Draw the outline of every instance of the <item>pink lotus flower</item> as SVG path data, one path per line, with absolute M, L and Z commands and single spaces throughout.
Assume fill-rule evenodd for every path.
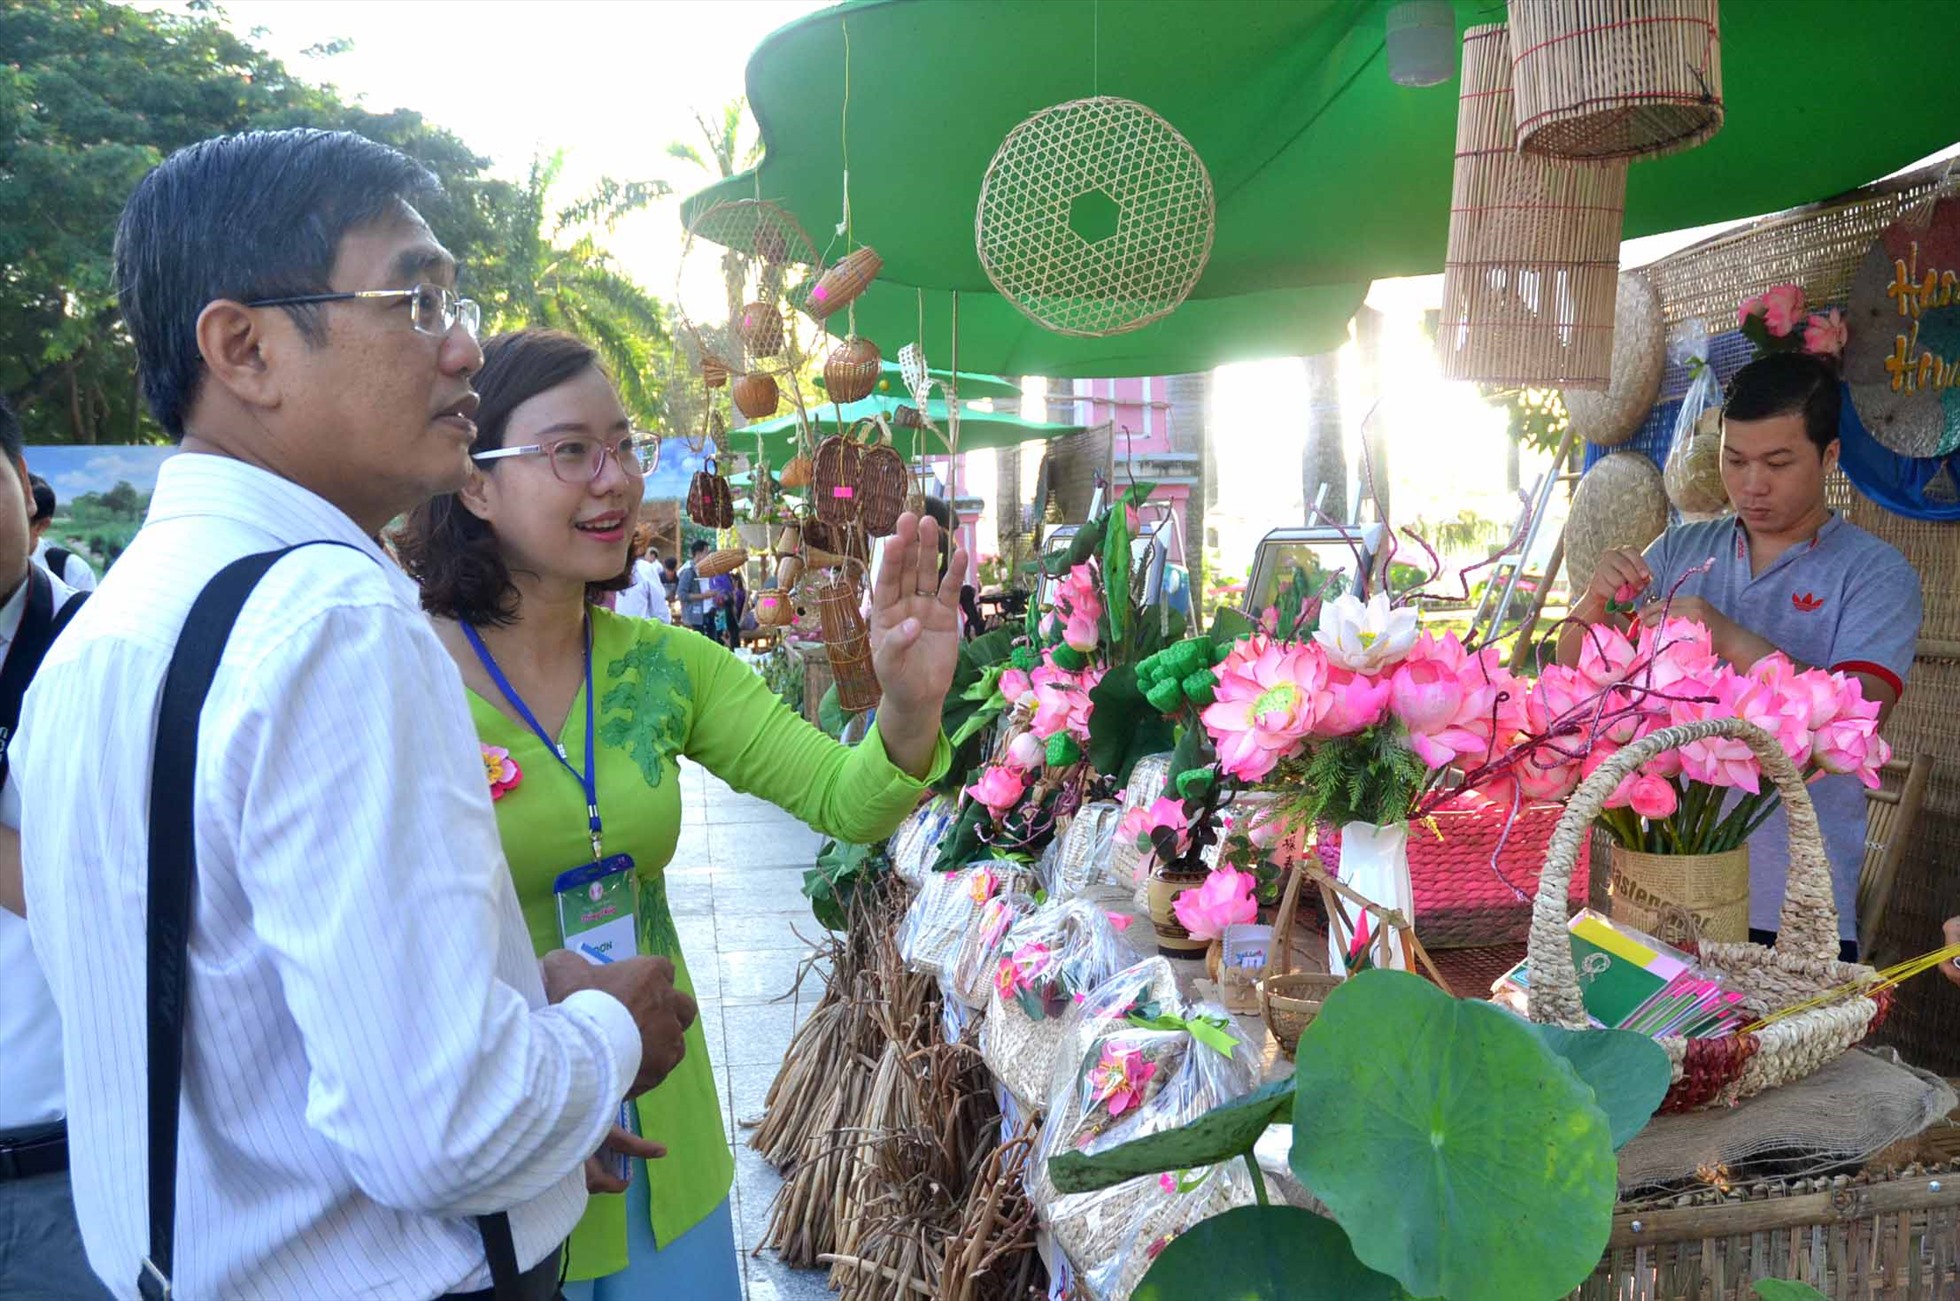
M 1006 701 L 1011 705 L 1017 702 L 1033 688 L 1028 672 L 1017 668 L 1008 668 L 1001 673 L 996 686 Z
M 1867 788 L 1876 789 L 1880 784 L 1879 772 L 1892 755 L 1889 744 L 1876 733 L 1879 702 L 1864 700 L 1861 683 L 1855 678 L 1838 674 L 1831 676 L 1841 685 L 1837 712 L 1814 732 L 1813 757 L 1818 769 L 1831 774 L 1854 773 Z
M 1394 672 L 1391 681 L 1390 709 L 1414 736 L 1428 737 L 1446 728 L 1461 708 L 1463 693 L 1459 676 L 1460 664 L 1428 655 L 1420 648 Z
M 1143 1103 L 1145 1087 L 1158 1071 L 1157 1063 L 1145 1059 L 1141 1049 L 1110 1040 L 1105 1042 L 1098 1061 L 1090 1075 L 1092 1104 L 1106 1104 L 1109 1115 L 1114 1118 Z
M 1096 618 L 1077 611 L 1068 617 L 1064 627 L 1063 640 L 1069 647 L 1085 654 L 1093 652 L 1099 643 L 1099 633 Z
M 988 808 L 995 820 L 1000 819 L 1020 801 L 1028 786 L 1023 775 L 1004 765 L 993 765 L 984 769 L 979 780 L 965 789 L 965 793 Z
M 1281 759 L 1297 752 L 1331 703 L 1327 688 L 1328 668 L 1324 653 L 1313 643 L 1284 643 L 1256 634 L 1238 643 L 1215 671 L 1219 680 L 1214 701 L 1200 715 L 1219 752 L 1221 770 L 1246 781 L 1256 781 L 1268 775 Z
M 1430 768 L 1440 769 L 1460 760 L 1478 764 L 1495 757 L 1498 737 L 1509 737 L 1524 729 L 1527 693 L 1503 665 L 1495 647 L 1469 654 L 1452 631 L 1440 639 L 1426 632 L 1396 672 L 1391 685 L 1390 708 L 1409 730 L 1411 747 Z
M 1839 357 L 1848 342 L 1848 328 L 1837 308 L 1831 308 L 1827 313 L 1810 315 L 1804 333 L 1804 350 L 1812 354 Z
M 1329 707 L 1310 733 L 1313 739 L 1326 739 L 1355 735 L 1379 723 L 1389 710 L 1392 680 L 1389 676 L 1373 677 L 1330 666 L 1328 678 Z
M 1746 743 L 1739 739 L 1717 736 L 1683 745 L 1679 750 L 1683 776 L 1710 785 L 1734 788 L 1753 794 L 1760 793 L 1760 764 Z M 1746 680 L 1730 673 L 1716 684 L 1716 700 L 1712 702 L 1671 701 L 1670 720 L 1676 724 L 1704 719 L 1736 716 L 1735 701 L 1746 688 Z
M 1745 326 L 1750 318 L 1763 312 L 1765 305 L 1764 296 L 1758 295 L 1743 299 L 1738 308 L 1738 327 Z
M 1085 670 L 1080 673 L 1073 673 L 1047 662 L 1033 671 L 1031 679 L 1037 711 L 1030 725 L 1032 733 L 1043 741 L 1064 730 L 1085 745 L 1089 739 L 1089 720 L 1093 709 L 1089 694 L 1102 677 L 1102 670 Z
M 1087 563 L 1072 568 L 1059 584 L 1055 596 L 1055 605 L 1064 617 L 1084 617 L 1092 624 L 1103 614 L 1101 587 L 1095 570 Z
M 1257 903 L 1253 896 L 1257 881 L 1252 875 L 1230 867 L 1222 867 L 1213 871 L 1199 887 L 1182 891 L 1173 900 L 1173 911 L 1179 923 L 1196 939 L 1210 940 L 1222 937 L 1225 927 L 1232 924 L 1249 923 L 1257 918 Z
M 1778 338 L 1787 337 L 1804 319 L 1805 301 L 1801 287 L 1792 283 L 1772 287 L 1763 297 L 1763 315 L 1766 328 L 1771 335 Z
M 522 780 L 521 770 L 506 748 L 484 744 L 480 747 L 493 802 L 500 800 Z
M 1000 887 L 1000 878 L 989 869 L 981 868 L 973 871 L 969 876 L 967 884 L 967 892 L 970 899 L 977 904 L 985 904 L 994 898 Z
M 1604 624 L 1598 624 L 1584 628 L 1578 667 L 1579 674 L 1595 691 L 1626 681 L 1640 655 L 1640 649 L 1623 632 Z
M 1046 747 L 1043 741 L 1027 731 L 1017 735 L 1009 744 L 1005 760 L 1008 766 L 1022 772 L 1028 772 L 1046 765 Z
M 1175 798 L 1159 797 L 1148 806 L 1133 809 L 1123 817 L 1118 828 L 1118 835 L 1143 848 L 1151 844 L 1152 833 L 1165 828 L 1176 834 L 1176 849 L 1180 854 L 1188 848 L 1190 839 L 1190 824 L 1181 802 Z
M 1639 774 L 1630 779 L 1628 803 L 1637 815 L 1650 820 L 1659 820 L 1672 816 L 1678 808 L 1678 795 L 1672 783 L 1658 776 Z

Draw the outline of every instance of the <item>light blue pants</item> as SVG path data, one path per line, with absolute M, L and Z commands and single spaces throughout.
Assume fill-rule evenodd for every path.
M 627 1193 L 628 1265 L 624 1270 L 595 1279 L 566 1283 L 562 1291 L 565 1301 L 711 1301 L 743 1301 L 731 1205 L 726 1199 L 708 1217 L 662 1249 L 657 1247 L 650 1223 L 647 1188 L 649 1175 L 645 1163 L 636 1161 L 636 1176 Z

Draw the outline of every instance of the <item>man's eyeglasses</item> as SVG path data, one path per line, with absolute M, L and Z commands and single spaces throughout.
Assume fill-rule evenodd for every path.
M 401 299 L 407 302 L 413 327 L 417 332 L 439 338 L 447 335 L 459 321 L 472 339 L 478 336 L 481 315 L 479 305 L 473 300 L 459 297 L 447 287 L 424 283 L 409 289 L 335 292 L 290 296 L 257 300 L 244 304 L 250 307 L 271 307 L 370 299 Z
M 613 457 L 629 477 L 642 478 L 656 469 L 660 458 L 660 441 L 657 435 L 636 430 L 613 442 L 582 435 L 572 435 L 544 443 L 500 448 L 473 454 L 472 459 L 480 463 L 508 457 L 538 455 L 547 457 L 553 473 L 560 481 L 576 486 L 584 486 L 593 482 L 602 474 L 608 457 Z

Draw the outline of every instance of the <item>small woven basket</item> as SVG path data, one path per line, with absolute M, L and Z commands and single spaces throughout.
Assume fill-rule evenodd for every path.
M 1649 159 L 1691 148 L 1712 136 L 1722 125 L 1724 113 L 1717 0 L 1514 0 L 1509 7 L 1510 50 L 1516 94 L 1516 143 L 1524 154 L 1568 160 Z
M 740 547 L 711 550 L 696 564 L 697 573 L 704 577 L 714 577 L 731 573 L 745 565 L 749 558 L 749 551 Z
M 781 310 L 772 303 L 758 301 L 743 305 L 740 318 L 740 331 L 747 354 L 753 359 L 766 359 L 774 357 L 783 350 L 785 339 L 784 325 Z
M 726 362 L 711 353 L 707 353 L 702 356 L 699 367 L 700 374 L 705 386 L 710 389 L 720 389 L 728 384 L 730 376 L 730 369 Z
M 847 712 L 860 712 L 876 705 L 881 697 L 881 689 L 874 671 L 867 628 L 859 608 L 859 592 L 855 582 L 827 576 L 815 584 L 815 596 L 826 654 L 835 678 L 840 707 Z
M 755 616 L 758 625 L 764 627 L 785 627 L 793 624 L 796 616 L 792 594 L 782 589 L 769 589 L 757 594 L 755 604 Z
M 732 390 L 733 401 L 740 412 L 749 420 L 763 420 L 774 416 L 780 404 L 780 391 L 774 378 L 770 375 L 752 372 L 743 375 L 735 380 Z
M 890 434 L 881 417 L 877 418 L 876 428 L 882 433 L 882 438 L 865 446 L 859 466 L 857 502 L 860 519 L 866 533 L 873 538 L 889 536 L 895 532 L 898 519 L 905 508 L 910 486 L 910 476 L 903 460 L 890 444 Z
M 808 295 L 805 309 L 812 318 L 820 322 L 857 299 L 873 281 L 883 265 L 881 257 L 869 246 L 862 246 L 825 271 Z
M 1326 997 L 1344 978 L 1324 972 L 1296 972 L 1292 970 L 1292 932 L 1305 873 L 1299 869 L 1291 870 L 1273 928 L 1266 975 L 1257 982 L 1261 1016 L 1284 1056 L 1292 1060 L 1301 1034 L 1317 1016 Z
M 697 524 L 707 528 L 722 529 L 733 527 L 734 522 L 732 494 L 726 479 L 719 473 L 718 462 L 712 457 L 707 459 L 702 470 L 692 475 L 688 492 L 687 505 L 689 517 Z
M 863 447 L 853 439 L 838 434 L 823 440 L 816 450 L 812 491 L 812 505 L 818 519 L 826 524 L 836 526 L 855 523 L 859 517 L 857 498 Z
M 1742 995 L 1742 1006 L 1755 1017 L 1783 1010 L 1858 978 L 1875 975 L 1871 968 L 1837 961 L 1839 941 L 1830 867 L 1814 809 L 1804 783 L 1779 743 L 1755 725 L 1733 717 L 1700 721 L 1662 729 L 1623 747 L 1578 785 L 1555 832 L 1534 907 L 1530 944 L 1530 1013 L 1532 1020 L 1584 1031 L 1588 1024 L 1571 952 L 1566 906 L 1570 877 L 1579 847 L 1612 792 L 1641 765 L 1671 749 L 1715 736 L 1743 740 L 1781 794 L 1789 831 L 1789 878 L 1775 946 L 1712 942 L 1699 945 L 1699 961 L 1725 988 Z M 1757 1031 L 1700 1039 L 1658 1038 L 1671 1061 L 1674 1081 L 1660 1110 L 1678 1112 L 1731 1103 L 1808 1076 L 1866 1037 L 1890 1008 L 1890 991 L 1842 999 L 1786 1017 Z
M 832 401 L 838 403 L 852 403 L 869 396 L 875 389 L 881 373 L 882 357 L 877 345 L 870 340 L 853 335 L 838 343 L 826 357 L 823 372 L 825 389 Z
M 786 490 L 795 490 L 807 487 L 812 482 L 813 468 L 809 456 L 797 453 L 784 466 L 779 477 L 780 486 Z

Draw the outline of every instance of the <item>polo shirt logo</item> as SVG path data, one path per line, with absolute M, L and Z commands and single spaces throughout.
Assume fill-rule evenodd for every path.
M 1810 593 L 1793 593 L 1791 597 L 1792 605 L 1798 612 L 1811 613 L 1821 609 L 1825 603 L 1822 599 Z

